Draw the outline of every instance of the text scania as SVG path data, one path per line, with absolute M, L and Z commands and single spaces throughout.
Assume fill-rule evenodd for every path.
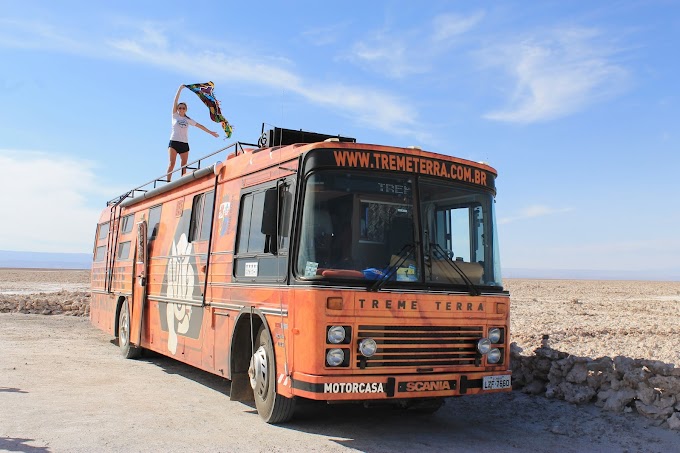
M 383 393 L 384 389 L 382 383 L 324 383 L 324 393 Z
M 451 385 L 449 381 L 435 381 L 431 382 L 408 382 L 406 386 L 406 392 L 430 391 L 434 391 L 451 390 Z
M 370 152 L 335 150 L 334 155 L 337 166 L 344 166 L 410 172 L 453 179 L 485 186 L 487 185 L 487 175 L 484 171 L 464 165 L 415 156 Z

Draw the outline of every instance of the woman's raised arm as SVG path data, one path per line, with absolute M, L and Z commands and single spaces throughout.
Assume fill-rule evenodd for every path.
M 180 85 L 180 87 L 179 87 L 173 102 L 172 115 L 173 115 L 176 113 L 181 90 L 184 88 L 184 85 Z

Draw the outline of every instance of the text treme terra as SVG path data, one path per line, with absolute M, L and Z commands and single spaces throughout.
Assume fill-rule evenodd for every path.
M 405 300 L 393 300 L 387 299 L 383 300 L 375 299 L 358 299 L 360 309 L 376 309 L 417 310 L 421 309 L 418 301 L 414 300 L 409 301 Z M 468 312 L 475 311 L 484 312 L 484 302 L 474 303 L 470 302 L 436 301 L 428 302 L 428 306 L 433 306 L 436 311 L 464 311 Z

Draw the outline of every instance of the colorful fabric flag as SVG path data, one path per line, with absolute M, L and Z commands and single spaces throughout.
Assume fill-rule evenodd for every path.
M 208 82 L 206 83 L 200 83 L 185 85 L 184 86 L 194 92 L 209 109 L 210 111 L 210 118 L 215 122 L 221 123 L 223 129 L 227 138 L 231 137 L 233 130 L 232 126 L 229 123 L 222 115 L 220 109 L 220 103 L 216 99 L 214 95 L 214 82 Z

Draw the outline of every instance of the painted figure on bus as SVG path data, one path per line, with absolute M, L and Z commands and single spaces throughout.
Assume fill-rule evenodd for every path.
M 190 124 L 216 137 L 220 135 L 216 132 L 212 131 L 195 121 L 186 115 L 187 109 L 187 104 L 183 102 L 178 103 L 181 90 L 186 86 L 182 85 L 178 89 L 173 103 L 172 114 L 172 130 L 168 149 L 169 155 L 169 163 L 167 171 L 167 181 L 171 181 L 171 174 L 174 169 L 177 155 L 180 155 L 181 165 L 181 171 L 182 177 L 186 172 L 186 165 L 188 161 L 189 150 L 188 135 L 188 128 Z
M 167 282 L 167 289 L 166 296 L 169 298 L 191 300 L 195 281 L 195 273 L 189 261 L 191 256 L 191 244 L 188 243 L 186 235 L 182 234 L 178 243 L 172 243 L 171 255 L 168 261 Z M 169 331 L 168 348 L 174 355 L 177 347 L 177 334 L 183 335 L 187 333 L 190 325 L 192 306 L 190 305 L 178 303 L 168 303 L 166 314 Z
M 176 354 L 181 337 L 187 337 L 195 339 L 199 338 L 203 315 L 203 308 L 194 306 L 190 303 L 200 303 L 202 299 L 202 287 L 199 280 L 196 258 L 192 244 L 188 241 L 187 234 L 191 217 L 190 210 L 186 210 L 182 214 L 177 226 L 172 243 L 170 247 L 165 275 L 161 289 L 161 294 L 166 298 L 167 302 L 159 304 L 161 328 L 168 333 L 168 349 L 172 354 Z

